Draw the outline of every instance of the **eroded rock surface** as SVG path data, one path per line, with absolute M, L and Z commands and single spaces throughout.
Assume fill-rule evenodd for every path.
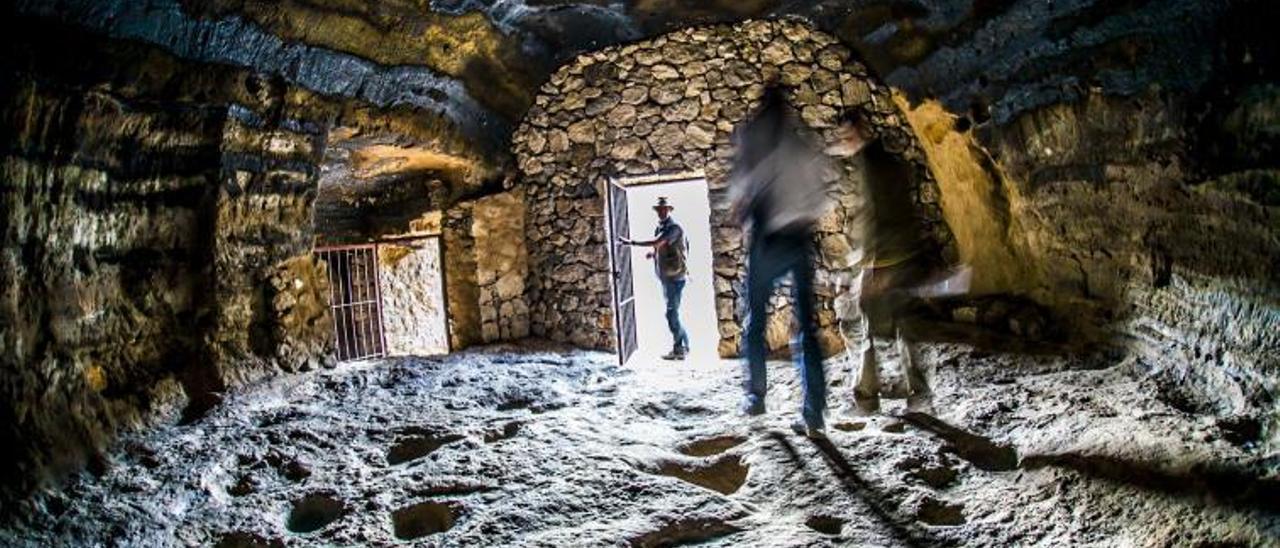
M 1280 541 L 1279 484 L 1257 452 L 1235 444 L 1223 426 L 1166 405 L 1132 362 L 1105 355 L 1082 357 L 990 353 L 962 345 L 928 345 L 924 355 L 939 364 L 937 416 L 842 418 L 838 399 L 849 384 L 841 363 L 830 364 L 833 406 L 829 442 L 814 442 L 789 432 L 799 394 L 789 364 L 771 365 L 770 414 L 754 422 L 736 417 L 738 369 L 733 362 L 617 368 L 611 356 L 552 347 L 497 347 L 436 358 L 405 358 L 363 363 L 278 380 L 239 394 L 199 422 L 129 437 L 98 476 L 85 475 L 66 492 L 42 496 L 0 531 L 0 540 L 9 545 L 85 544 L 240 545 L 384 544 L 408 539 L 442 545 L 657 545 L 698 542 L 724 546 L 1109 544 L 1182 546 L 1211 542 L 1263 545 Z M 971 445 L 1004 447 L 1018 457 L 1006 466 L 991 466 Z M 388 456 L 411 439 L 431 450 L 392 464 Z M 304 465 L 309 475 L 289 473 Z

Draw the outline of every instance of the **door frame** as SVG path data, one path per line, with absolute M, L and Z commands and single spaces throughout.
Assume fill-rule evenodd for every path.
M 606 176 L 603 182 L 604 190 L 601 194 L 604 202 L 606 239 L 605 245 L 608 251 L 608 266 L 611 294 L 610 304 L 613 315 L 613 325 L 620 365 L 625 365 L 628 356 L 625 357 L 621 311 L 618 289 L 618 276 L 615 272 L 617 261 L 615 253 L 612 203 L 610 199 L 611 187 L 616 186 L 624 190 L 635 187 L 663 184 L 668 184 L 697 181 L 707 184 L 705 172 L 701 170 L 687 170 L 676 172 L 661 172 L 647 175 L 629 176 Z M 629 235 L 631 220 L 628 214 L 627 223 Z M 633 317 L 632 324 L 637 324 Z M 634 286 L 632 299 L 634 302 Z

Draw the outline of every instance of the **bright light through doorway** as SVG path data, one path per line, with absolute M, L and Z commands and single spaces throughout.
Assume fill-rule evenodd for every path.
M 690 355 L 685 361 L 707 363 L 719 360 L 717 350 L 719 341 L 714 297 L 710 224 L 710 206 L 707 185 L 703 178 L 673 182 L 631 186 L 627 189 L 630 233 L 635 240 L 649 240 L 653 238 L 658 219 L 653 207 L 660 196 L 665 196 L 675 208 L 671 215 L 682 226 L 689 241 L 688 267 L 689 278 L 684 290 L 681 317 L 690 340 Z M 664 363 L 654 359 L 670 350 L 673 342 L 665 317 L 665 303 L 660 282 L 657 278 L 652 260 L 645 258 L 652 248 L 632 247 L 632 256 L 636 310 L 638 348 L 636 356 L 643 359 L 639 363 Z

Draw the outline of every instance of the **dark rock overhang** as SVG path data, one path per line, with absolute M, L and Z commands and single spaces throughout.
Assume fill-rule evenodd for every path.
M 370 144 L 404 149 L 391 156 L 437 157 L 441 165 L 425 166 L 398 160 L 403 169 L 363 177 L 330 153 L 322 169 L 321 224 L 342 206 L 355 207 L 335 221 L 346 226 L 363 225 L 360 238 L 391 231 L 404 219 L 500 188 L 511 167 L 510 135 L 552 70 L 577 55 L 691 26 L 759 18 L 798 17 L 850 45 L 880 79 L 914 100 L 936 98 L 966 126 L 986 131 L 1046 105 L 1075 101 L 1093 95 L 1135 96 L 1153 93 L 1195 95 L 1227 70 L 1218 43 L 1229 39 L 1230 14 L 1258 2 L 1064 0 L 1052 3 L 1035 0 L 874 0 L 787 2 L 718 0 L 678 4 L 656 0 L 614 2 L 439 0 L 430 3 L 402 0 L 347 5 L 329 0 L 270 2 L 167 0 L 19 0 L 11 7 L 19 17 L 153 48 L 190 63 L 219 66 L 221 72 L 260 72 L 325 99 L 334 131 L 352 130 Z
M 1136 94 L 1157 86 L 1163 90 L 1194 90 L 1206 81 L 1214 63 L 1210 37 L 1226 3 L 1185 0 L 1111 2 L 1107 0 L 943 0 L 936 2 L 867 0 L 799 2 L 722 0 L 680 4 L 654 0 L 610 2 L 439 0 L 428 5 L 404 0 L 372 3 L 356 10 L 320 0 L 305 2 L 18 0 L 14 9 L 18 14 L 59 19 L 112 37 L 155 44 L 182 58 L 233 65 L 280 76 L 292 84 L 324 95 L 355 99 L 377 107 L 414 107 L 440 114 L 483 150 L 502 150 L 536 90 L 555 67 L 578 54 L 695 25 L 767 17 L 798 16 L 851 45 L 884 80 L 915 98 L 936 97 L 955 113 L 972 113 L 978 123 L 990 117 L 1001 123 L 1038 106 L 1081 97 L 1092 88 L 1115 94 Z

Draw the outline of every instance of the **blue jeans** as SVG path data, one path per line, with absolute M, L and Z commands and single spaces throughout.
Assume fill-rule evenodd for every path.
M 793 306 L 799 328 L 798 341 L 793 341 L 793 349 L 804 393 L 804 401 L 801 412 L 806 424 L 819 429 L 824 425 L 823 413 L 826 403 L 826 386 L 821 352 L 816 335 L 816 317 L 813 304 L 814 252 L 811 237 L 806 233 L 786 233 L 753 238 L 749 254 L 747 276 L 748 317 L 744 343 L 744 352 L 746 360 L 744 389 L 751 406 L 763 406 L 766 392 L 766 345 L 767 305 L 773 289 L 778 280 L 789 272 L 793 275 Z
M 686 284 L 686 279 L 670 279 L 660 278 L 666 304 L 666 317 L 673 339 L 673 350 L 687 352 L 689 347 L 687 334 L 680 321 L 679 312 L 683 290 Z

